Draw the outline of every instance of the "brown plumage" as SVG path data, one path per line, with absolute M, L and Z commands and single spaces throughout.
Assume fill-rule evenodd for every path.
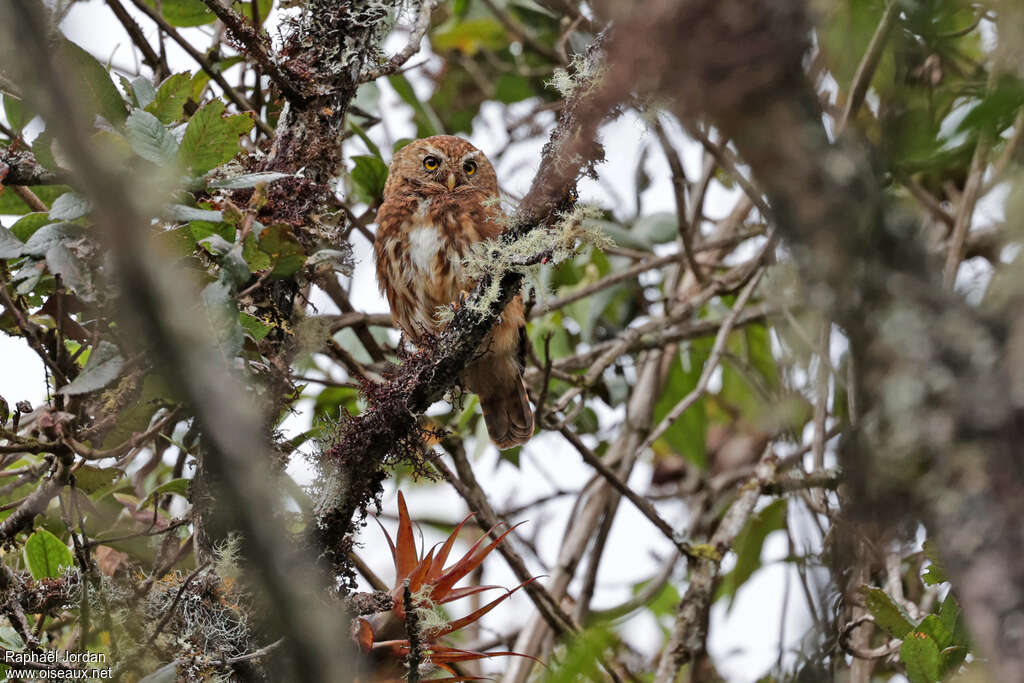
M 442 326 L 436 318 L 437 308 L 457 302 L 461 292 L 469 292 L 476 284 L 465 276 L 462 262 L 474 242 L 500 235 L 502 228 L 496 174 L 487 157 L 465 140 L 452 136 L 435 136 L 412 142 L 394 154 L 384 192 L 384 201 L 377 214 L 378 231 L 375 243 L 378 283 L 389 302 L 393 317 L 408 338 L 420 344 L 425 333 L 438 333 Z M 463 387 L 478 394 L 489 435 L 499 449 L 524 444 L 532 435 L 534 423 L 522 377 L 521 348 L 526 329 L 522 301 L 518 295 L 507 307 L 500 322 L 482 343 L 478 357 L 460 374 Z

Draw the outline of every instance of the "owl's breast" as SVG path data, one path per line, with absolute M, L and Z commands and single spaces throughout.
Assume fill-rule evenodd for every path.
M 415 210 L 405 214 L 399 224 L 378 235 L 378 275 L 396 320 L 409 336 L 418 339 L 420 330 L 437 331 L 440 327 L 436 314 L 438 307 L 448 305 L 457 300 L 461 290 L 471 289 L 473 284 L 465 278 L 462 262 L 472 242 L 481 238 L 471 216 L 435 199 L 421 199 Z

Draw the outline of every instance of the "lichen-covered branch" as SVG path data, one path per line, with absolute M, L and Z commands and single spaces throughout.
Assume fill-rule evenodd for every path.
M 700 556 L 692 562 L 688 573 L 689 585 L 677 608 L 675 621 L 668 641 L 662 652 L 654 679 L 655 683 L 670 683 L 675 680 L 679 669 L 705 650 L 707 612 L 710 607 L 722 559 L 746 524 L 762 492 L 762 487 L 772 479 L 777 462 L 771 457 L 759 464 L 754 476 L 742 489 L 738 497 L 728 509 L 715 532 L 706 544 L 695 547 L 693 553 Z
M 52 171 L 44 167 L 37 161 L 32 153 L 26 150 L 13 150 L 9 148 L 0 148 L 0 185 L 42 185 L 63 184 L 69 181 L 68 173 L 62 170 Z
M 239 43 L 246 53 L 254 59 L 268 76 L 275 82 L 285 98 L 294 103 L 301 103 L 304 98 L 301 86 L 293 82 L 292 78 L 281 69 L 269 45 L 269 39 L 258 28 L 254 27 L 243 17 L 228 6 L 217 0 L 202 0 L 225 25 L 234 39 Z
M 321 505 L 318 538 L 323 554 L 337 570 L 351 577 L 347 563 L 355 517 L 381 489 L 384 474 L 382 467 L 388 459 L 418 452 L 421 437 L 416 418 L 450 389 L 510 300 L 518 293 L 524 276 L 516 270 L 507 270 L 481 280 L 469 301 L 459 309 L 432 346 L 407 359 L 396 376 L 383 386 L 374 388 L 368 411 L 343 423 L 335 444 L 323 456 L 326 462 L 336 464 L 335 474 L 340 480 Z M 625 81 L 609 83 L 602 80 L 599 53 L 602 39 L 597 40 L 574 76 L 577 85 L 544 149 L 538 173 L 501 239 L 512 242 L 532 230 L 555 225 L 573 204 L 577 178 L 603 159 L 603 149 L 596 139 L 597 129 L 628 90 Z

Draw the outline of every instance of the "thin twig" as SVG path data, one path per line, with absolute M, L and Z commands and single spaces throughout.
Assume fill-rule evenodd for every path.
M 406 636 L 409 643 L 409 653 L 407 659 L 408 672 L 406 677 L 407 683 L 418 683 L 420 679 L 420 667 L 423 661 L 423 646 L 420 632 L 419 617 L 409 585 L 410 581 L 407 577 L 403 582 L 403 606 L 405 614 L 405 624 Z
M 964 254 L 964 247 L 976 204 L 982 195 L 985 171 L 992 142 L 991 135 L 984 130 L 980 135 L 975 148 L 968 177 L 957 210 L 948 253 L 943 272 L 943 283 L 951 289 L 955 283 L 957 273 Z
M 618 475 L 582 442 L 579 437 L 564 425 L 559 431 L 574 447 L 586 463 L 595 469 L 613 488 L 632 502 L 637 509 L 685 556 L 690 555 L 691 551 L 688 543 L 680 539 L 677 531 L 663 519 L 651 503 L 637 493 L 620 479 Z
M 367 68 L 360 74 L 359 83 L 365 83 L 398 72 L 410 58 L 419 52 L 421 42 L 430 27 L 432 14 L 438 5 L 437 0 L 421 0 L 417 13 L 417 16 L 406 45 L 397 53 L 381 65 Z
M 680 667 L 693 660 L 698 648 L 703 648 L 705 638 L 706 612 L 710 605 L 720 565 L 725 552 L 729 549 L 753 512 L 764 483 L 772 479 L 776 464 L 773 459 L 766 459 L 759 464 L 754 476 L 729 508 L 707 545 L 706 551 L 689 573 L 689 586 L 677 609 L 675 622 L 667 644 L 662 652 L 654 679 L 654 683 L 669 683 L 675 680 Z
M 849 122 L 856 114 L 863 102 L 871 81 L 876 70 L 889 35 L 897 17 L 900 3 L 895 0 L 890 0 L 872 37 L 864 56 L 859 64 L 853 80 L 850 87 L 846 104 L 838 126 L 840 132 L 846 129 Z
M 256 125 L 267 136 L 273 135 L 273 130 L 259 115 L 252 103 L 228 83 L 219 70 L 214 67 L 207 57 L 200 52 L 183 36 L 158 12 L 143 0 L 131 0 L 134 6 L 157 24 L 159 28 L 172 38 L 222 89 L 227 96 L 240 110 L 253 112 Z
M 690 223 L 687 219 L 686 194 L 687 179 L 678 152 L 669 139 L 659 118 L 655 116 L 653 127 L 670 168 L 675 199 L 678 228 L 682 250 L 682 254 L 688 266 L 701 285 L 706 282 L 706 276 L 694 257 L 692 238 L 693 232 L 699 222 Z
M 153 632 L 146 642 L 146 648 L 150 647 L 159 636 L 174 613 L 185 592 L 191 583 L 209 566 L 210 562 L 205 562 L 197 568 L 183 581 L 170 605 L 161 619 L 155 627 Z
M 107 4 L 136 46 L 142 53 L 144 62 L 152 69 L 159 79 L 161 75 L 169 73 L 169 68 L 165 59 L 158 55 L 146 38 L 141 28 L 124 7 L 119 0 L 107 0 Z
M 763 271 L 759 270 L 746 286 L 737 298 L 732 310 L 722 324 L 719 330 L 701 375 L 694 389 L 678 402 L 650 433 L 640 446 L 639 450 L 643 451 L 660 438 L 684 412 L 692 406 L 705 392 L 712 375 L 722 356 L 728 337 L 751 295 L 760 281 Z
M 218 0 L 203 0 L 204 4 L 222 21 L 232 36 L 240 45 L 246 54 L 252 57 L 262 69 L 277 85 L 284 97 L 295 104 L 302 104 L 306 98 L 298 85 L 282 70 L 268 46 L 269 40 L 263 35 L 258 27 L 253 26 L 240 14 Z M 249 107 L 258 112 L 256 107 Z
M 557 64 L 562 63 L 561 56 L 553 49 L 542 43 L 532 36 L 528 29 L 524 26 L 507 11 L 502 9 L 492 0 L 483 0 L 483 2 L 509 33 L 534 52 Z

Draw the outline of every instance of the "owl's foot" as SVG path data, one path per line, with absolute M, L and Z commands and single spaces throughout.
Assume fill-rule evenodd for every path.
M 469 292 L 465 290 L 460 290 L 457 301 L 452 303 L 452 310 L 457 311 L 462 308 L 466 301 L 469 296 Z

